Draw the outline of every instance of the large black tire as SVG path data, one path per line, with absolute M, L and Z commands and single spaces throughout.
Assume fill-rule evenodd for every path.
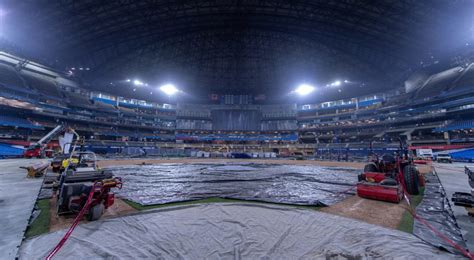
M 89 212 L 88 216 L 88 220 L 90 221 L 94 221 L 100 219 L 104 211 L 104 205 L 101 203 L 92 207 Z
M 417 168 L 412 165 L 406 165 L 403 170 L 405 184 L 407 193 L 411 195 L 418 195 L 419 193 L 419 178 Z
M 364 172 L 379 172 L 378 168 L 377 167 L 374 163 L 368 163 L 370 164 L 366 164 L 364 167 Z

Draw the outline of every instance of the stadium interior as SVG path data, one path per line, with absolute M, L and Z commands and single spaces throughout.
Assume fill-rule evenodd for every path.
M 0 215 L 0 259 L 79 259 L 86 258 L 240 259 L 284 259 L 463 258 L 474 259 L 474 82 L 474 2 L 470 1 L 170 1 L 60 1 L 7 1 L 0 5 L 0 165 L 0 210 L 8 213 Z

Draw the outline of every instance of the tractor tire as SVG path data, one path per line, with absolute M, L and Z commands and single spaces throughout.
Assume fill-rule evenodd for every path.
M 89 212 L 88 216 L 88 220 L 90 221 L 94 221 L 100 219 L 104 211 L 104 205 L 101 203 L 92 207 Z
M 406 165 L 403 169 L 404 180 L 407 193 L 411 195 L 418 195 L 419 193 L 419 178 L 417 168 L 412 165 Z
M 374 163 L 368 163 L 370 164 L 366 164 L 364 167 L 364 172 L 379 172 L 378 168 L 377 167 Z

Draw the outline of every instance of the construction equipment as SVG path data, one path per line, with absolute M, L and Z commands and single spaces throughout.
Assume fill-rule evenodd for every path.
M 398 203 L 403 199 L 404 188 L 408 194 L 415 195 L 419 194 L 419 187 L 424 184 L 423 178 L 419 173 L 412 160 L 408 155 L 408 150 L 400 138 L 400 149 L 396 156 L 386 154 L 379 159 L 376 155 L 364 168 L 364 172 L 358 176 L 357 193 L 359 197 L 391 202 Z
M 65 169 L 64 164 L 65 166 L 64 160 L 68 160 L 69 158 L 70 157 L 66 154 L 59 154 L 54 157 L 50 164 L 53 172 L 58 173 L 60 173 Z
M 46 150 L 48 142 L 50 141 L 61 132 L 66 129 L 64 125 L 58 125 L 51 131 L 35 143 L 31 145 L 25 150 L 24 155 L 25 158 L 32 158 L 34 157 L 39 158 L 52 157 L 53 155 L 52 151 L 47 152 Z
M 68 164 L 60 176 L 59 183 L 56 187 L 58 191 L 57 196 L 57 215 L 72 213 L 77 213 L 87 206 L 85 214 L 89 220 L 95 220 L 99 219 L 107 208 L 113 205 L 115 196 L 111 191 L 112 188 L 122 188 L 122 183 L 121 178 L 114 177 L 110 171 L 102 170 L 97 167 L 95 154 L 91 152 L 73 152 L 68 160 Z M 93 196 L 89 205 L 85 205 L 89 196 Z M 72 158 L 77 158 L 77 161 L 73 161 Z
M 62 150 L 64 152 L 60 154 L 56 154 L 56 155 L 51 162 L 51 167 L 53 172 L 58 173 L 62 173 L 67 167 L 71 162 L 73 165 L 78 163 L 79 158 L 79 154 L 77 153 L 72 153 L 73 155 L 72 157 L 64 151 L 68 151 L 68 147 L 72 145 L 74 151 L 76 149 L 78 141 L 80 145 L 80 151 L 84 151 L 84 145 L 85 141 L 83 137 L 82 139 L 72 130 L 76 135 L 76 141 L 73 143 L 65 143 L 64 142 Z
M 471 193 L 459 192 L 455 192 L 452 197 L 452 200 L 455 205 L 470 208 L 474 208 L 474 170 L 469 168 L 465 165 L 465 172 L 468 176 L 469 180 L 469 184 L 471 187 Z M 473 216 L 473 212 L 468 213 L 472 216 Z
M 421 178 L 417 169 L 410 160 L 406 160 L 389 155 L 384 155 L 381 160 L 374 161 L 368 164 L 364 168 L 364 172 L 358 176 L 359 180 L 357 187 L 357 194 L 361 197 L 397 203 L 401 201 L 403 197 L 403 186 L 405 186 L 407 193 L 413 195 L 419 194 L 420 183 L 422 183 Z

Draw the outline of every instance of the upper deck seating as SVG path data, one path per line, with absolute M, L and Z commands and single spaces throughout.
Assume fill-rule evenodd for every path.
M 456 67 L 433 75 L 432 75 L 421 89 L 418 90 L 416 94 L 416 98 L 421 99 L 433 97 L 440 95 L 444 91 L 460 76 L 463 71 L 461 67 Z
M 12 116 L 0 115 L 0 125 L 3 126 L 8 126 L 25 128 L 34 129 L 43 129 L 43 127 L 42 126 L 33 124 L 33 123 L 26 119 Z
M 26 81 L 29 85 L 30 87 L 35 89 L 42 95 L 47 97 L 51 97 L 55 99 L 62 100 L 64 99 L 64 97 L 61 93 L 59 89 L 54 81 L 54 79 L 46 78 L 48 77 L 38 75 L 34 75 L 30 73 L 21 73 L 21 75 Z
M 474 88 L 474 65 L 472 65 L 468 67 L 464 73 L 461 78 L 459 78 L 452 88 L 449 90 L 457 90 L 467 88 Z
M 20 88 L 26 88 L 22 80 L 18 75 L 14 68 L 5 64 L 0 63 L 0 84 L 5 85 L 9 87 Z
M 89 98 L 81 94 L 70 92 L 64 92 L 64 93 L 67 98 L 69 104 L 73 106 L 84 108 L 95 108 L 95 107 L 92 103 Z

